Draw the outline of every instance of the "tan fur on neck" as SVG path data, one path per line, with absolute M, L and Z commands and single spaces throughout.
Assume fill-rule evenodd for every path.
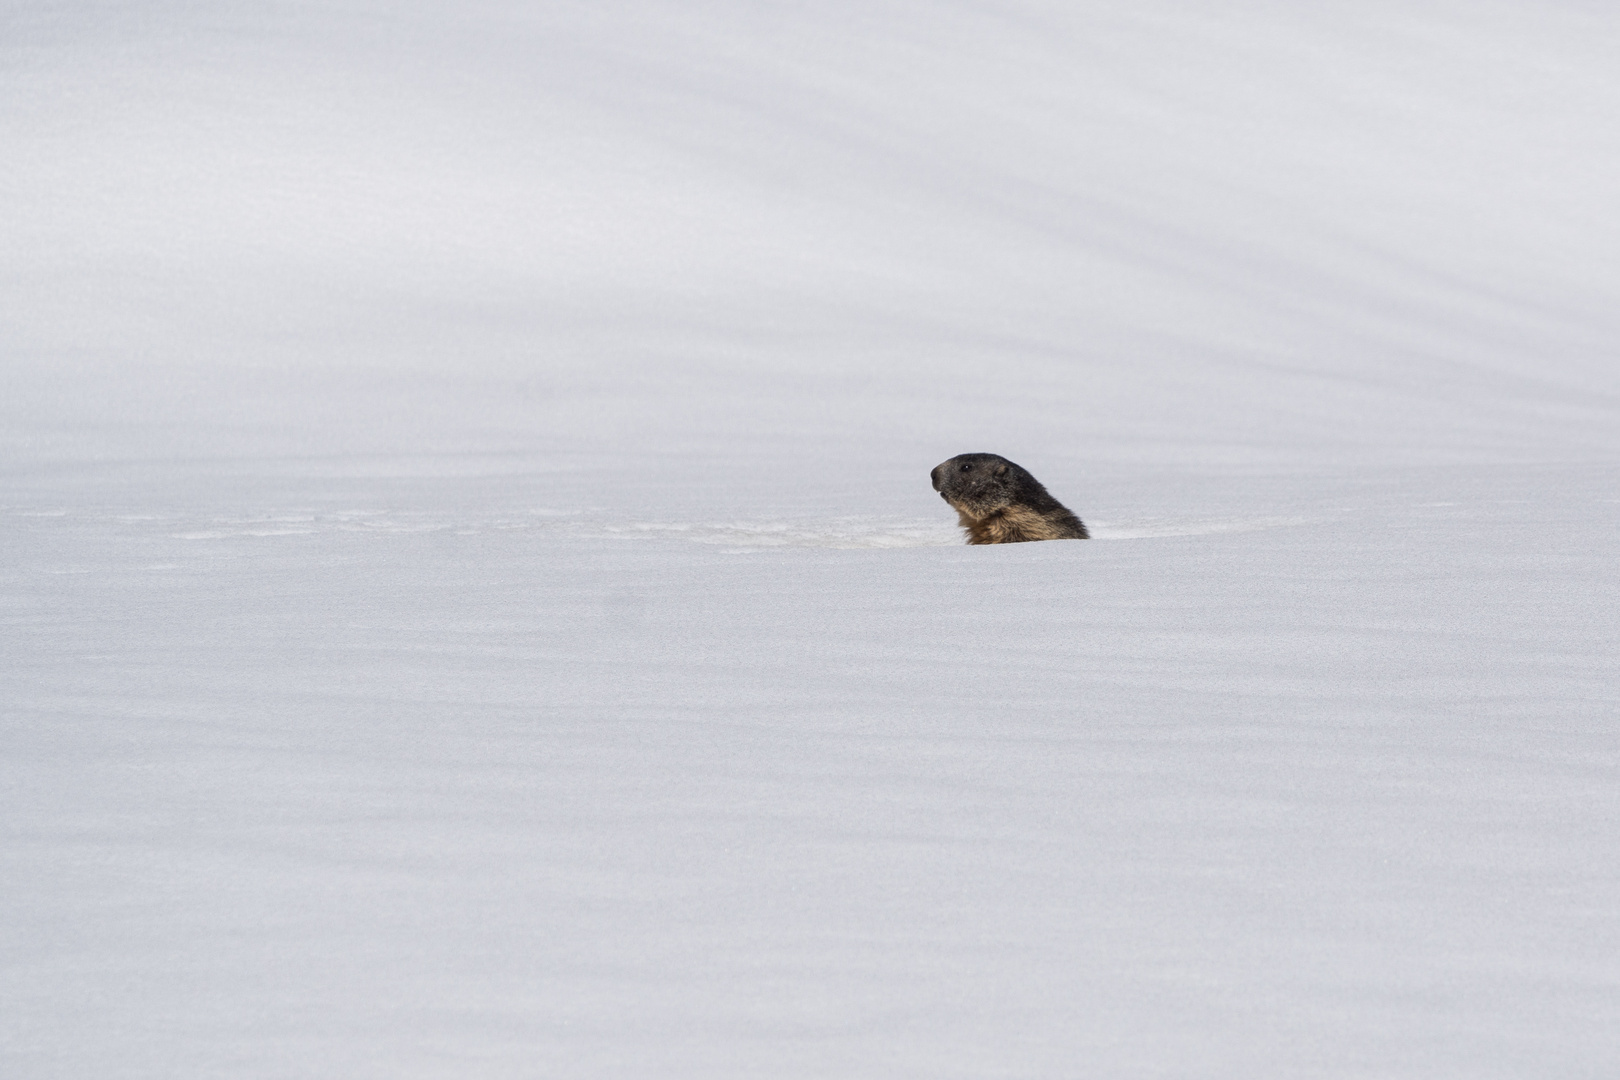
M 968 531 L 968 544 L 995 544 L 1062 539 L 1066 535 L 1040 514 L 1021 506 L 1012 506 L 975 519 L 958 506 L 959 522 Z

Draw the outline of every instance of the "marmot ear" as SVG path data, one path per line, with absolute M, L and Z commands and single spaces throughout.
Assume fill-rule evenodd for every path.
M 1004 462 L 999 464 L 995 470 L 995 475 L 999 477 L 1005 475 L 1008 470 L 1008 465 Z

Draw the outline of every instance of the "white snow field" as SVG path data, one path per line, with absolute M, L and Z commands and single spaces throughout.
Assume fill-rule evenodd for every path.
M 1620 8 L 1571 2 L 1039 3 L 1022 0 L 72 3 L 0 0 L 0 1077 L 34 1078 L 1602 1078 L 1620 1068 Z M 1023 463 L 1094 527 L 1093 541 L 967 548 L 927 472 L 951 454 L 987 449 Z

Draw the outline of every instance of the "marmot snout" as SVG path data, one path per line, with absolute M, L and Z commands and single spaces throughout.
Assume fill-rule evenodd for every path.
M 958 513 L 962 525 L 968 532 L 968 544 L 995 544 L 1060 539 L 1089 539 L 1089 534 L 1081 520 L 1049 494 L 1027 470 L 996 454 L 973 453 L 955 456 L 931 470 L 933 486 Z

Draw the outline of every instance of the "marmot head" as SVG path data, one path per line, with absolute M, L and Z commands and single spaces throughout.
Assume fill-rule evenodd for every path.
M 1028 474 L 1017 465 L 998 455 L 987 453 L 970 453 L 956 456 L 935 467 L 931 474 L 933 486 L 945 501 L 959 511 L 975 518 L 980 518 L 1010 506 Z

